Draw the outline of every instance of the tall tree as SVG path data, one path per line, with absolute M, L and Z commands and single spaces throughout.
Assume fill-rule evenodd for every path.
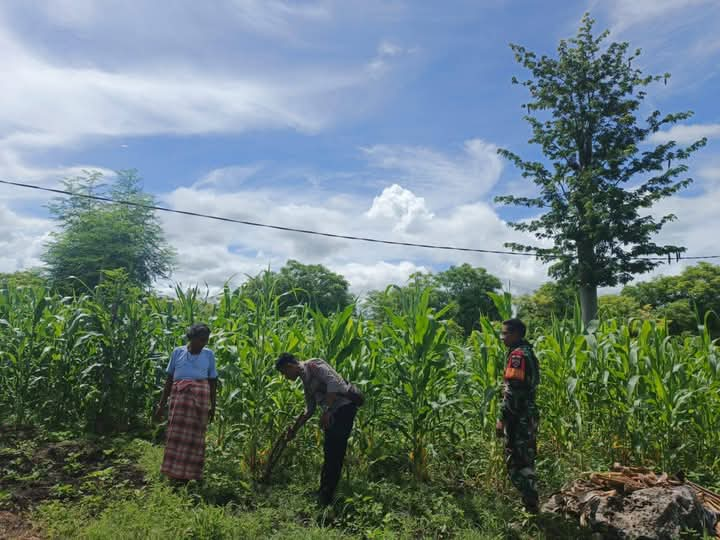
M 627 283 L 636 274 L 648 271 L 661 263 L 647 256 L 671 256 L 685 251 L 681 246 L 655 244 L 652 237 L 676 216 L 669 214 L 656 219 L 649 212 L 654 203 L 685 188 L 692 180 L 682 177 L 688 168 L 684 161 L 707 142 L 704 138 L 683 149 L 672 141 L 641 149 L 661 127 L 689 118 L 691 112 L 663 115 L 656 109 L 642 123 L 638 118 L 649 84 L 667 80 L 669 75 L 647 76 L 632 65 L 641 52 L 628 53 L 629 44 L 614 42 L 605 47 L 603 43 L 609 34 L 606 30 L 596 38 L 593 34 L 593 19 L 586 13 L 576 37 L 559 43 L 557 58 L 541 57 L 519 45 L 511 45 L 517 61 L 531 72 L 531 78 L 522 82 L 513 77 L 513 83 L 525 86 L 530 94 L 525 120 L 531 125 L 533 134 L 530 143 L 540 145 L 547 162 L 524 160 L 509 150 L 499 151 L 539 187 L 540 195 L 534 198 L 509 196 L 497 197 L 497 202 L 541 209 L 545 212 L 538 218 L 509 224 L 515 229 L 532 233 L 540 240 L 552 240 L 553 247 L 540 247 L 514 243 L 505 244 L 512 249 L 535 252 L 543 262 L 551 262 L 550 275 L 573 282 L 578 289 L 585 323 L 597 316 L 597 287 Z
M 296 305 L 307 305 L 321 312 L 326 315 L 343 309 L 355 301 L 349 290 L 349 284 L 343 276 L 333 272 L 322 265 L 306 265 L 294 260 L 289 260 L 277 273 L 269 271 L 275 281 L 275 294 L 280 297 L 280 310 L 284 313 Z M 243 285 L 243 289 L 251 296 L 261 287 L 263 274 L 251 278 Z
M 155 202 L 152 197 L 142 191 L 139 178 L 134 171 L 120 171 L 109 188 L 102 184 L 103 176 L 100 172 L 88 172 L 84 175 L 65 181 L 65 189 L 72 192 L 72 196 L 58 199 L 49 206 L 51 212 L 60 224 L 60 230 L 53 234 L 44 255 L 50 281 L 59 290 L 67 291 L 75 289 L 79 286 L 92 288 L 101 282 L 105 270 L 124 269 L 132 283 L 144 286 L 150 285 L 157 277 L 166 277 L 170 272 L 175 252 L 166 242 L 163 231 L 153 210 L 141 207 L 103 202 L 86 198 L 82 195 L 105 195 L 117 200 L 151 205 Z

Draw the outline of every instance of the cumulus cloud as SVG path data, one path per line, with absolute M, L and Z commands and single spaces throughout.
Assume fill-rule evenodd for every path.
M 392 223 L 392 230 L 396 232 L 411 231 L 420 227 L 432 219 L 433 215 L 426 207 L 424 198 L 415 196 L 412 192 L 396 184 L 384 189 L 382 193 L 374 198 L 371 208 L 366 212 L 366 216 L 372 219 L 386 220 Z

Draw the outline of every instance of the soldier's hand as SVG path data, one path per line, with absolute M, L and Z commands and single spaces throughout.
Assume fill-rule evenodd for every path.
M 332 417 L 329 411 L 327 411 L 322 415 L 320 420 L 322 428 L 326 430 L 331 426 L 332 421 Z
M 502 438 L 505 436 L 504 425 L 502 421 L 498 420 L 496 424 L 496 435 L 498 438 Z

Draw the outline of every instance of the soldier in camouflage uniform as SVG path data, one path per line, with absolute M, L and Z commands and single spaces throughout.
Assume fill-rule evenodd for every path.
M 500 414 L 496 427 L 498 436 L 505 438 L 505 451 L 509 477 L 512 483 L 521 492 L 523 504 L 528 512 L 538 513 L 538 495 L 536 487 L 535 462 L 536 454 L 536 439 L 539 415 L 536 403 L 536 390 L 540 379 L 539 364 L 530 344 L 524 339 L 526 330 L 525 324 L 518 319 L 511 319 L 504 322 L 502 328 L 502 339 L 508 350 L 506 365 L 504 373 L 504 389 Z

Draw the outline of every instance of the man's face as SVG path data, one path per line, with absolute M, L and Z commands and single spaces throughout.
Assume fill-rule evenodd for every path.
M 506 325 L 502 325 L 501 336 L 502 340 L 506 347 L 510 348 L 518 344 L 522 339 L 518 331 L 511 331 Z
M 294 381 L 299 377 L 300 370 L 299 366 L 292 364 L 286 364 L 280 368 L 280 371 L 283 376 L 289 380 Z

